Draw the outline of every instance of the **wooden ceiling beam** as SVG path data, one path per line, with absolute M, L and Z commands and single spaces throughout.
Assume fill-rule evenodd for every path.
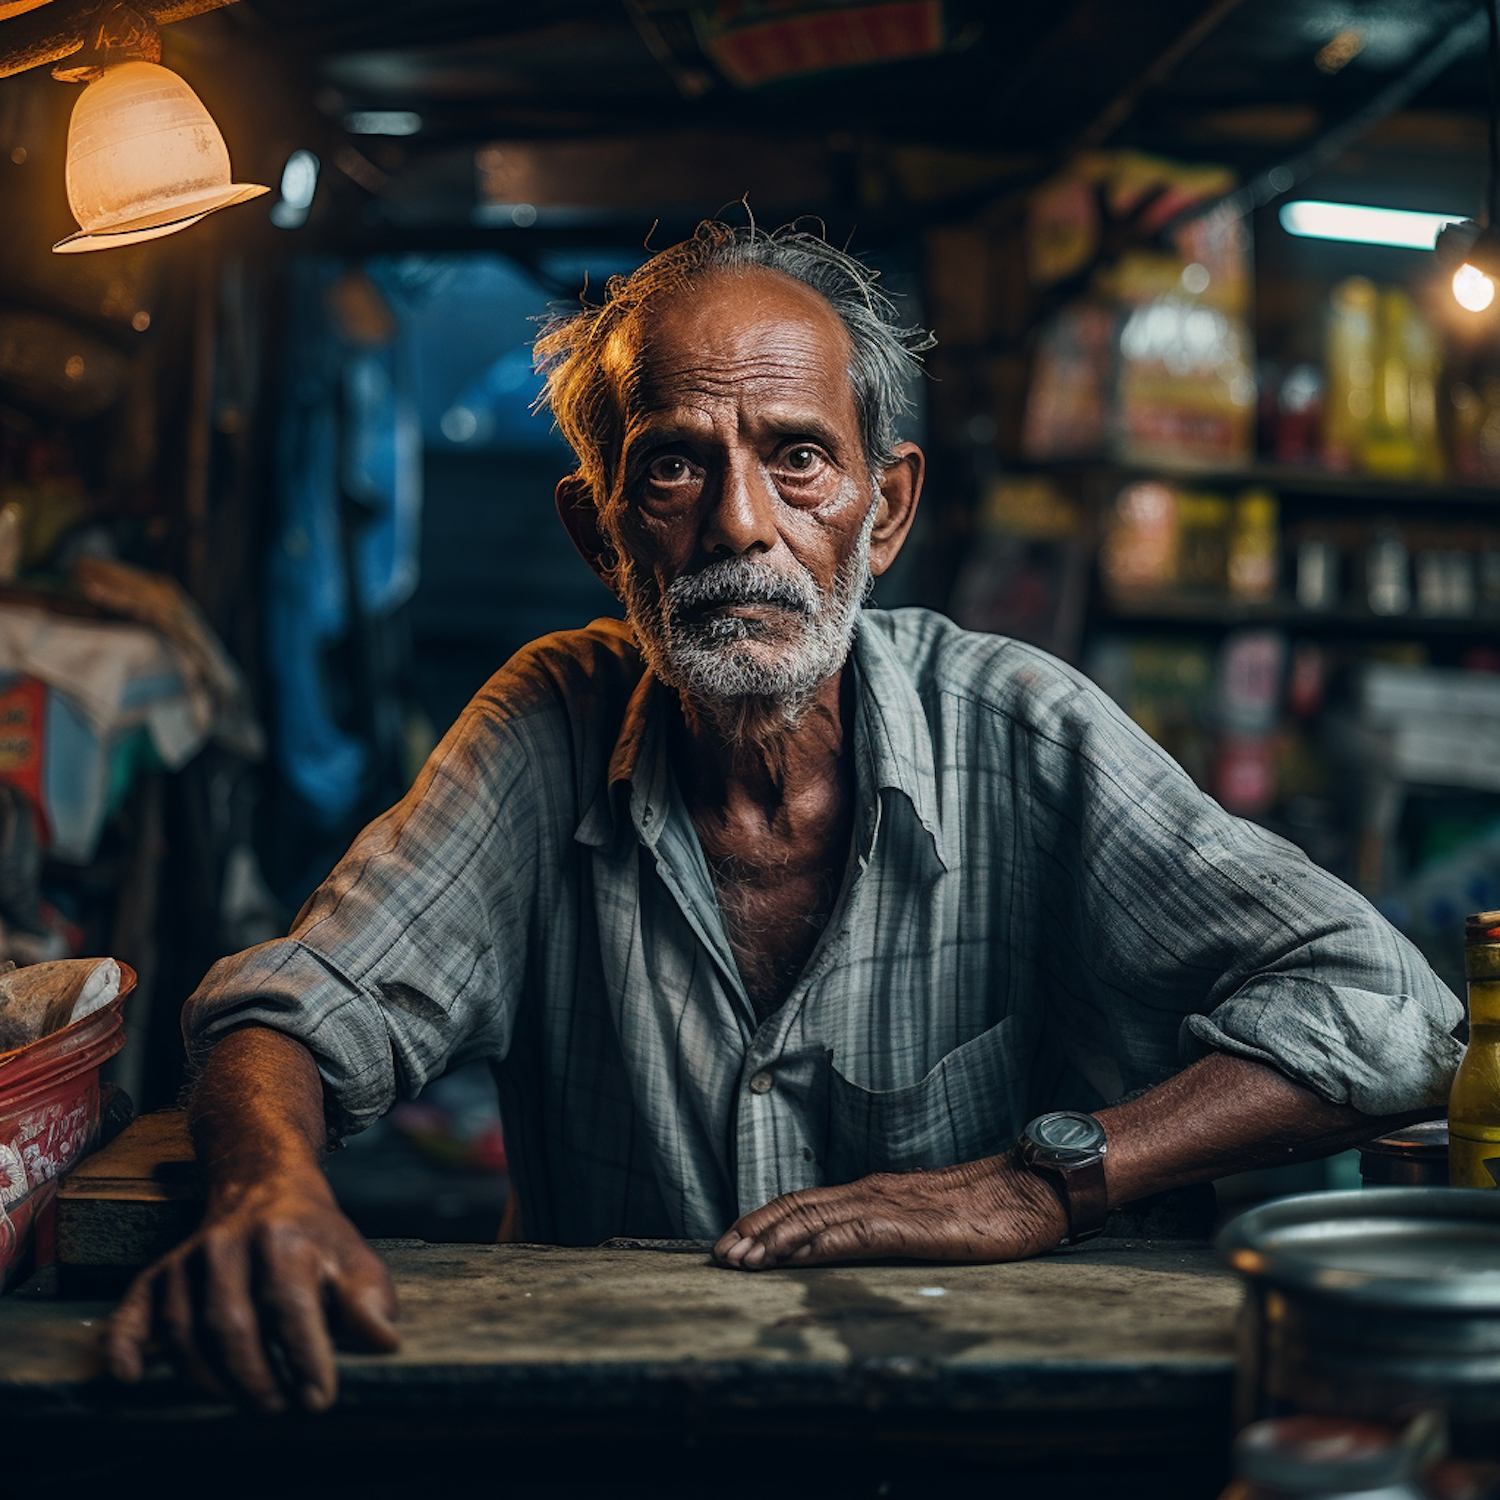
M 1134 113 L 1146 95 L 1166 82 L 1183 62 L 1194 52 L 1243 4 L 1243 0 L 1210 0 L 1146 68 L 1136 75 L 1079 134 L 1073 142 L 1073 150 L 1083 151 L 1103 146 Z
M 0 22 L 0 79 L 37 67 L 55 64 L 80 51 L 84 47 L 90 22 L 101 8 L 100 0 L 55 0 Z M 222 8 L 236 0 L 131 0 L 135 9 L 159 25 L 166 25 Z
M 335 10 L 334 15 L 307 15 L 301 0 L 255 0 L 246 8 L 268 27 L 306 53 L 326 55 L 346 52 L 407 51 L 501 40 L 511 44 L 581 25 L 591 29 L 610 22 L 628 30 L 631 26 L 624 11 L 612 0 L 586 8 L 576 4 L 544 6 L 517 0 L 481 0 L 413 5 L 403 0 L 367 0 L 361 6 Z

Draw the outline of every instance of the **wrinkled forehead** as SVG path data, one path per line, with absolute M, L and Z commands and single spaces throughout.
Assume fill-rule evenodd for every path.
M 857 429 L 860 417 L 850 373 L 852 343 L 840 317 L 818 292 L 791 278 L 762 268 L 711 271 L 645 305 L 610 340 L 603 363 L 625 424 L 655 411 L 706 402 L 814 404 L 827 421 Z

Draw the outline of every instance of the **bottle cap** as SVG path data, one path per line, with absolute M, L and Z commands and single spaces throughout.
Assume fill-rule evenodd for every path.
M 1470 914 L 1465 920 L 1465 974 L 1469 980 L 1500 980 L 1500 910 Z
M 1465 945 L 1477 944 L 1500 943 L 1500 910 L 1472 914 L 1466 917 L 1465 926 Z

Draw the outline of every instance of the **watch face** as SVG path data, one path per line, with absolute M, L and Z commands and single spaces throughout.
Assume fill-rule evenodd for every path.
M 1060 1111 L 1044 1115 L 1031 1122 L 1027 1129 L 1028 1137 L 1046 1154 L 1060 1161 L 1089 1158 L 1098 1154 L 1106 1144 L 1106 1131 L 1092 1115 L 1069 1111 Z

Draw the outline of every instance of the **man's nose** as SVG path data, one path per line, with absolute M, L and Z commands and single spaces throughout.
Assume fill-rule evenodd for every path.
M 702 541 L 705 551 L 717 555 L 742 555 L 756 550 L 770 551 L 777 545 L 778 537 L 775 521 L 775 497 L 771 485 L 758 464 L 730 463 L 724 470 L 716 499 L 711 504 L 705 519 Z

